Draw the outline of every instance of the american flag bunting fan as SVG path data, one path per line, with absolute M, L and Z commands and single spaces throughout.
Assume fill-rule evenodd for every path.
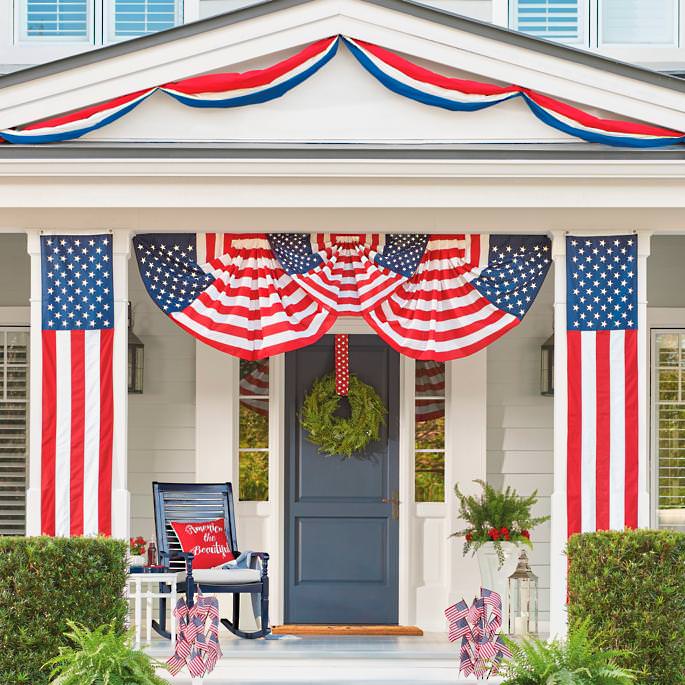
M 567 236 L 567 362 L 568 384 L 567 504 L 568 534 L 598 530 L 636 528 L 638 523 L 638 340 L 638 310 L 637 237 L 632 235 L 592 237 Z
M 41 236 L 42 354 L 41 450 L 41 531 L 45 536 L 111 535 L 113 416 L 113 373 L 114 307 L 112 267 L 112 240 L 110 235 L 65 235 L 61 236 Z
M 432 236 L 413 234 L 392 235 L 368 234 L 257 234 L 247 235 L 207 233 L 203 234 L 153 234 L 137 236 L 134 241 L 140 271 L 147 290 L 159 307 L 180 326 L 205 343 L 245 359 L 255 360 L 303 347 L 324 336 L 339 315 L 360 315 L 390 346 L 415 359 L 442 361 L 466 356 L 482 349 L 520 323 L 537 295 L 551 264 L 549 239 L 543 236 L 454 235 Z

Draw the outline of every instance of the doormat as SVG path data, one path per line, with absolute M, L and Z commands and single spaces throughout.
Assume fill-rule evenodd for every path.
M 332 625 L 310 624 L 286 624 L 272 627 L 272 634 L 280 635 L 334 636 L 423 636 L 423 631 L 415 626 L 385 625 Z

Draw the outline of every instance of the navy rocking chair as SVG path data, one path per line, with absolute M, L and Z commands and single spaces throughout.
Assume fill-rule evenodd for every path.
M 193 555 L 184 553 L 181 549 L 179 541 L 171 525 L 171 521 L 198 522 L 224 518 L 227 539 L 235 558 L 240 554 L 237 541 L 232 489 L 231 483 L 208 484 L 159 483 L 153 482 L 153 494 L 157 547 L 160 557 L 160 563 L 168 569 L 177 571 L 177 591 L 186 595 L 187 602 L 192 606 L 198 585 L 203 592 L 211 594 L 233 594 L 233 607 L 232 620 L 221 619 L 221 623 L 232 633 L 238 637 L 251 639 L 264 637 L 270 633 L 269 620 L 269 604 L 268 553 L 253 551 L 251 569 L 199 569 L 194 571 L 192 567 Z M 258 594 L 261 613 L 261 628 L 248 633 L 240 629 L 240 597 L 241 593 Z M 159 621 L 153 621 L 152 626 L 157 633 L 169 639 L 170 635 L 166 625 L 166 599 L 161 599 Z

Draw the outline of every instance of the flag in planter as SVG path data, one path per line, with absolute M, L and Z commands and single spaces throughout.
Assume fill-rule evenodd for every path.
M 598 530 L 636 528 L 638 520 L 638 315 L 637 238 L 633 235 L 591 237 L 567 236 L 567 325 L 568 383 L 567 492 L 568 534 Z
M 512 655 L 500 635 L 502 621 L 501 598 L 497 593 L 482 587 L 480 596 L 469 606 L 464 599 L 445 610 L 445 615 L 450 624 L 448 638 L 451 643 L 461 640 L 460 657 L 460 672 L 467 677 L 473 674 L 479 679 L 486 678 L 496 674 L 503 659 Z
M 205 596 L 198 592 L 194 603 L 189 607 L 184 598 L 179 598 L 174 613 L 174 618 L 177 623 L 177 638 L 175 653 L 167 662 L 170 673 L 175 676 L 186 666 L 192 677 L 202 677 L 211 673 L 222 654 L 218 636 L 219 624 L 219 612 L 218 599 L 213 596 Z
M 110 235 L 41 236 L 42 357 L 41 448 L 41 531 L 45 536 L 111 535 L 112 451 L 113 425 L 113 371 L 114 307 L 112 265 L 112 239 Z

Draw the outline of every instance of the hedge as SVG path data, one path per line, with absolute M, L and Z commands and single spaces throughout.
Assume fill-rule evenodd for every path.
M 640 685 L 685 685 L 685 534 L 669 531 L 640 530 L 636 531 L 587 533 L 573 536 L 568 542 L 569 572 L 569 624 L 589 618 L 591 635 L 605 646 L 625 650 L 630 653 L 621 663 L 639 673 L 637 681 Z
M 40 669 L 46 661 L 57 654 L 60 646 L 68 644 L 63 635 L 68 619 L 92 629 L 104 624 L 113 622 L 117 630 L 123 630 L 128 606 L 123 594 L 126 579 L 125 542 L 102 538 L 0 538 L 0 683 L 16 685 L 23 683 L 41 685 L 48 682 L 48 672 Z

